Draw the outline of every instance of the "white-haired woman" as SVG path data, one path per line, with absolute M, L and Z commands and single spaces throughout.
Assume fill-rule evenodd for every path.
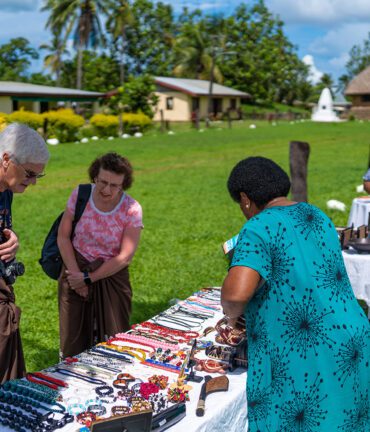
M 45 141 L 36 131 L 23 124 L 13 123 L 6 128 L 0 135 L 0 248 L 0 259 L 4 262 L 8 262 L 14 259 L 19 245 L 17 237 L 12 230 L 11 206 L 14 193 L 23 193 L 29 185 L 34 185 L 38 179 L 44 175 L 43 170 L 49 158 L 49 154 Z M 20 310 L 15 304 L 15 297 L 12 285 L 7 285 L 3 278 L 0 278 L 0 383 L 24 376 L 25 367 L 19 329 Z

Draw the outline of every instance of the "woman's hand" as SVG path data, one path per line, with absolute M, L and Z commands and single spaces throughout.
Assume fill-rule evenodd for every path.
M 75 290 L 79 293 L 80 292 L 84 292 L 83 288 L 84 288 L 88 289 L 84 281 L 84 275 L 82 272 L 78 271 L 74 271 L 66 270 L 65 272 L 67 276 L 67 280 L 69 285 L 71 289 Z
M 19 247 L 19 243 L 18 238 L 15 233 L 11 230 L 7 229 L 3 229 L 3 234 L 6 238 L 7 239 L 5 243 L 0 244 L 0 259 L 6 262 L 8 262 L 14 259 L 17 251 Z

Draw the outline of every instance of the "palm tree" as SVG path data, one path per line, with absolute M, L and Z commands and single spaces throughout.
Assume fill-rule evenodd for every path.
M 44 50 L 48 50 L 50 52 L 44 58 L 44 67 L 50 69 L 52 73 L 56 75 L 56 85 L 59 86 L 60 84 L 60 75 L 63 64 L 62 56 L 65 54 L 68 54 L 68 50 L 66 48 L 66 43 L 65 39 L 63 40 L 60 32 L 54 32 L 52 40 L 50 44 L 42 44 L 39 48 Z
M 50 15 L 45 26 L 53 30 L 64 29 L 66 39 L 73 30 L 74 47 L 77 51 L 77 88 L 80 89 L 82 81 L 82 58 L 83 50 L 89 47 L 96 48 L 100 45 L 104 45 L 105 39 L 101 27 L 99 17 L 100 14 L 107 14 L 106 0 L 45 0 L 44 6 L 42 7 L 42 11 L 50 11 Z
M 214 62 L 213 51 L 213 46 L 212 39 L 203 22 L 187 26 L 184 30 L 183 34 L 179 36 L 175 43 L 175 50 L 177 61 L 174 70 L 174 74 L 179 77 L 191 78 L 209 80 L 211 72 L 216 82 L 222 82 L 223 77 L 219 68 Z
M 115 42 L 120 40 L 120 82 L 123 86 L 125 77 L 124 74 L 126 45 L 127 43 L 126 33 L 126 29 L 133 24 L 135 19 L 128 0 L 112 0 L 109 5 L 110 13 L 106 23 L 106 27 L 110 34 L 112 35 Z

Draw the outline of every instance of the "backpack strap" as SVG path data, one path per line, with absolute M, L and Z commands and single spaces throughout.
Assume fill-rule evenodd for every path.
M 79 186 L 77 200 L 76 202 L 75 213 L 73 222 L 74 228 L 80 219 L 84 211 L 90 196 L 92 187 L 91 188 L 91 184 L 80 184 Z

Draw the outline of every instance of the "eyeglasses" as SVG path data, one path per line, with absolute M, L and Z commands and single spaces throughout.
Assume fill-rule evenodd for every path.
M 95 182 L 100 188 L 104 189 L 109 186 L 110 189 L 113 190 L 122 190 L 122 184 L 116 184 L 107 182 L 107 181 L 97 178 L 96 177 Z
M 24 172 L 27 179 L 39 179 L 45 176 L 47 174 L 43 173 L 36 173 L 30 170 L 25 169 L 22 164 L 18 163 L 18 161 L 13 157 L 14 162 L 15 160 L 16 165 L 22 168 Z

